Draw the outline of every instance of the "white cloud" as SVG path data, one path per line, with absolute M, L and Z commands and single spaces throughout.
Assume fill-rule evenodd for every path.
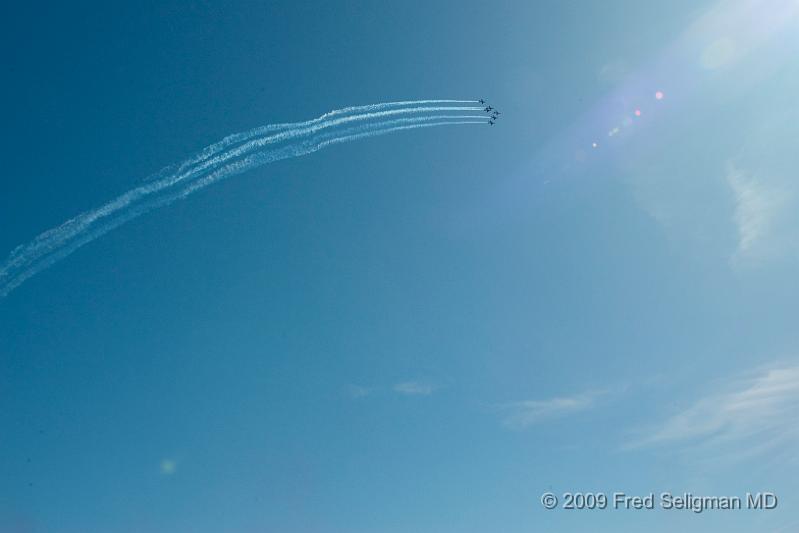
M 589 391 L 584 393 L 563 397 L 556 397 L 544 400 L 531 400 L 508 403 L 498 407 L 504 414 L 502 422 L 504 426 L 513 429 L 523 429 L 531 425 L 547 420 L 561 417 L 590 409 L 594 407 L 598 398 L 605 393 L 601 391 Z
M 763 182 L 730 164 L 727 176 L 727 181 L 734 195 L 735 201 L 735 211 L 734 218 L 737 229 L 738 239 L 738 248 L 732 260 L 736 263 L 759 258 L 768 253 L 769 247 L 764 244 L 772 235 L 775 222 L 786 203 L 784 194 L 774 187 L 767 187 Z
M 723 37 L 714 41 L 703 50 L 700 60 L 702 67 L 709 70 L 715 70 L 727 66 L 735 60 L 736 50 L 735 42 L 730 37 Z
M 630 443 L 627 448 L 666 446 L 708 451 L 715 455 L 729 455 L 741 458 L 781 450 L 796 450 L 799 443 L 799 365 L 780 367 L 762 371 L 754 377 L 725 384 L 721 392 L 712 393 L 700 398 L 683 410 L 673 415 L 658 425 L 641 432 L 643 436 Z
M 429 383 L 417 381 L 409 381 L 405 382 L 397 383 L 393 388 L 394 391 L 400 394 L 412 396 L 424 396 L 432 394 L 437 388 L 437 387 Z
M 597 76 L 600 81 L 612 84 L 616 84 L 622 81 L 628 74 L 630 70 L 626 63 L 622 60 L 619 59 L 611 61 L 601 66 Z
M 356 385 L 351 385 L 346 386 L 346 392 L 350 398 L 355 399 L 362 398 L 368 396 L 373 393 L 373 388 Z

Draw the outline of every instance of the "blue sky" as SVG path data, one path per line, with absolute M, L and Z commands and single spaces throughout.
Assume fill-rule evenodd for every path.
M 3 260 L 18 245 L 141 184 L 146 177 L 235 132 L 265 124 L 306 120 L 343 106 L 423 98 L 487 99 L 504 112 L 499 124 L 406 131 L 337 146 L 253 169 L 123 225 L 31 278 L 0 301 L 0 531 L 262 532 L 794 531 L 799 525 L 796 501 L 799 434 L 798 186 L 795 180 L 799 82 L 799 7 L 795 2 L 507 2 L 497 6 L 474 2 L 343 3 L 339 4 L 167 2 L 151 7 L 96 4 L 9 7 L 2 22 L 5 58 L 3 153 L 5 171 L 0 179 L 0 254 Z M 781 500 L 774 511 L 546 511 L 538 500 L 544 491 L 741 495 L 772 490 Z

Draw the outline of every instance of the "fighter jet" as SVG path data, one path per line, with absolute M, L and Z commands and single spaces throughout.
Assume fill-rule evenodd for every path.
M 494 120 L 490 119 L 488 123 L 490 124 L 488 125 L 493 125 L 495 124 Z
M 490 106 L 487 106 L 484 110 L 485 112 L 489 112 L 493 109 L 495 109 L 489 105 Z
M 484 104 L 485 103 L 484 99 L 480 99 L 479 102 L 480 104 Z
M 501 114 L 501 112 L 500 112 L 496 110 L 495 109 L 494 114 L 497 115 Z

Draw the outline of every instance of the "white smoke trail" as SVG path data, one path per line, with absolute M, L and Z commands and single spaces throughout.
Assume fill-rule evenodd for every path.
M 376 118 L 394 115 L 424 113 L 433 111 L 442 112 L 481 111 L 481 107 L 461 107 L 443 106 L 427 107 L 417 106 L 408 108 L 375 111 L 314 123 L 313 125 L 284 131 L 273 135 L 252 140 L 236 148 L 220 154 L 182 173 L 164 177 L 158 180 L 137 187 L 123 194 L 100 208 L 79 215 L 57 227 L 38 236 L 30 243 L 13 250 L 7 262 L 0 271 L 0 284 L 9 269 L 36 259 L 64 241 L 84 231 L 98 219 L 110 216 L 146 196 L 157 193 L 187 179 L 193 179 L 212 167 L 217 166 L 257 148 L 287 140 L 351 122 L 372 120 Z M 318 118 L 342 113 L 356 108 L 346 108 L 325 114 Z M 363 108 L 381 109 L 382 104 L 374 104 Z
M 211 166 L 242 155 L 248 151 L 264 146 L 304 135 L 312 134 L 320 130 L 351 122 L 372 120 L 378 118 L 394 115 L 451 111 L 449 112 L 482 111 L 480 107 L 418 107 L 373 111 L 315 123 L 309 126 L 303 123 L 301 127 L 291 129 L 266 137 L 257 138 L 205 161 L 198 165 L 197 169 L 204 170 Z M 192 174 L 175 176 L 174 181 L 179 181 Z
M 220 152 L 236 144 L 267 133 L 281 130 L 311 126 L 322 122 L 334 116 L 367 113 L 408 106 L 425 106 L 435 104 L 475 104 L 479 102 L 473 100 L 430 99 L 424 100 L 399 101 L 347 107 L 331 111 L 309 121 L 294 123 L 283 123 L 260 126 L 247 131 L 230 135 L 204 149 L 182 163 L 175 171 L 174 167 L 169 167 L 150 177 L 146 180 L 156 179 L 165 175 L 170 172 L 180 172 L 193 165 L 199 163 Z
M 348 113 L 348 109 L 384 109 L 331 121 L 317 122 L 311 126 L 299 128 L 252 142 L 245 148 L 232 149 L 233 154 L 225 153 L 181 176 L 166 177 L 151 185 L 138 187 L 100 208 L 80 215 L 61 225 L 40 235 L 33 242 L 15 249 L 0 270 L 0 299 L 32 276 L 50 266 L 79 248 L 130 220 L 159 207 L 169 204 L 217 181 L 270 162 L 309 154 L 329 145 L 380 135 L 402 130 L 446 125 L 486 123 L 483 115 L 427 115 L 359 125 L 340 131 L 318 132 L 350 122 L 407 113 L 419 113 L 433 111 L 453 111 L 482 110 L 474 107 L 437 107 L 385 110 L 386 103 L 333 111 L 323 116 Z M 284 147 L 246 154 L 269 144 L 296 138 L 315 133 L 310 139 L 298 140 Z M 185 180 L 201 176 L 202 172 L 223 164 L 202 179 L 194 181 Z M 181 185 L 180 190 L 168 191 L 176 185 Z M 414 104 L 419 102 L 403 102 L 394 104 Z M 165 189 L 168 193 L 154 197 Z M 255 128 L 261 132 L 270 130 Z M 243 159 L 233 160 L 244 155 Z
M 484 116 L 469 115 L 465 116 L 452 116 L 438 115 L 440 116 L 397 119 L 374 124 L 369 124 L 342 131 L 337 131 L 326 134 L 318 135 L 311 139 L 274 151 L 257 152 L 228 164 L 204 177 L 188 184 L 175 198 L 184 197 L 196 191 L 220 180 L 246 171 L 261 165 L 292 157 L 297 157 L 310 154 L 328 145 L 381 135 L 386 133 L 423 127 L 437 126 L 449 124 L 483 124 L 487 122 Z M 440 120 L 431 124 L 426 124 L 432 120 Z M 462 118 L 472 120 L 458 120 Z
M 450 120 L 431 123 L 423 123 L 411 124 L 346 135 L 342 137 L 336 137 L 330 134 L 324 135 L 327 140 L 314 142 L 304 141 L 300 147 L 293 145 L 263 153 L 253 154 L 246 158 L 229 164 L 215 172 L 214 175 L 200 181 L 191 183 L 184 189 L 152 199 L 121 213 L 99 226 L 92 228 L 54 250 L 49 254 L 15 274 L 6 283 L 0 283 L 0 297 L 3 297 L 26 280 L 67 256 L 79 248 L 125 223 L 149 211 L 169 204 L 217 181 L 246 171 L 250 169 L 267 163 L 311 153 L 331 144 L 345 142 L 407 129 L 462 124 L 485 124 L 485 117 L 477 116 L 483 120 L 454 121 Z M 409 119 L 402 119 L 392 122 L 404 122 Z

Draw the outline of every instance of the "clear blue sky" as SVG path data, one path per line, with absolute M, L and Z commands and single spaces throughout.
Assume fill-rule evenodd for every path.
M 799 6 L 794 2 L 677 2 L 398 2 L 334 3 L 158 2 L 158 7 L 97 2 L 6 7 L 0 24 L 4 53 L 0 258 L 43 232 L 134 187 L 149 175 L 232 133 L 275 122 L 305 120 L 342 106 L 418 98 L 486 98 L 505 113 L 498 125 L 409 131 L 338 146 L 255 169 L 128 223 L 27 281 L 0 302 L 0 532 L 233 532 L 430 533 L 574 531 L 793 531 L 799 528 L 799 282 L 799 183 L 796 175 L 799 114 Z M 742 495 L 772 490 L 781 500 L 774 511 L 547 511 L 539 501 L 545 491 Z

